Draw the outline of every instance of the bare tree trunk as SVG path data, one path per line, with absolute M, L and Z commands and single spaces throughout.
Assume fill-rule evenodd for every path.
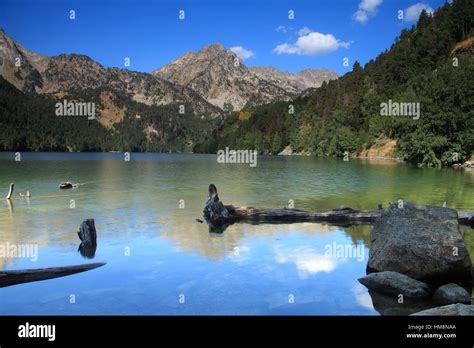
M 7 200 L 10 200 L 12 196 L 14 188 L 14 183 L 11 183 L 10 186 L 9 191 L 6 197 Z

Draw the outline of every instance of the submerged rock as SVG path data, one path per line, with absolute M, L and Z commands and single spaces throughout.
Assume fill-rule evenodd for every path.
M 437 305 L 434 304 L 430 297 L 424 298 L 422 299 L 418 298 L 412 299 L 405 296 L 402 303 L 399 302 L 398 296 L 390 295 L 385 294 L 371 290 L 369 290 L 369 294 L 371 298 L 374 309 L 384 316 L 405 316 L 427 309 L 432 308 Z
M 371 290 L 385 294 L 397 296 L 401 294 L 402 295 L 411 298 L 425 298 L 431 296 L 431 289 L 427 284 L 399 273 L 390 271 L 383 271 L 385 272 L 372 273 L 359 279 L 359 282 Z
M 454 304 L 437 307 L 425 310 L 413 314 L 411 315 L 428 316 L 474 316 L 474 305 L 467 305 L 460 303 Z
M 450 283 L 442 286 L 437 289 L 433 295 L 433 300 L 441 304 L 469 303 L 471 302 L 471 297 L 469 293 L 462 287 L 454 283 Z
M 440 284 L 450 281 L 462 280 L 471 278 L 471 261 L 459 229 L 456 210 L 443 207 L 422 206 L 407 202 L 401 202 L 401 204 L 393 204 L 383 212 L 380 218 L 375 222 L 371 235 L 371 244 L 367 269 L 367 273 L 387 271 L 392 271 L 401 273 L 418 280 Z

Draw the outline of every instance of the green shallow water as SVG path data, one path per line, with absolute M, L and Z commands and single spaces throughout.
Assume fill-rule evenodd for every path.
M 122 154 L 101 154 L 23 153 L 21 162 L 15 162 L 13 153 L 0 153 L 0 189 L 6 193 L 10 182 L 16 183 L 13 204 L 0 200 L 0 243 L 38 245 L 38 258 L 35 262 L 27 258 L 0 258 L 0 269 L 38 268 L 106 260 L 107 265 L 92 271 L 58 279 L 0 288 L 0 314 L 262 314 L 377 315 L 370 294 L 356 279 L 365 274 L 369 244 L 370 226 L 337 227 L 325 224 L 269 224 L 263 225 L 233 224 L 222 234 L 210 234 L 206 225 L 194 221 L 201 217 L 209 183 L 216 184 L 223 203 L 263 207 L 284 207 L 291 199 L 297 209 L 317 210 L 338 207 L 343 204 L 358 209 L 375 209 L 379 203 L 386 204 L 401 199 L 425 204 L 446 205 L 461 210 L 474 210 L 474 170 L 422 169 L 394 162 L 345 161 L 307 157 L 258 157 L 258 165 L 254 168 L 244 164 L 218 164 L 214 155 L 172 154 L 131 154 L 131 162 L 124 162 Z M 95 218 L 98 235 L 98 247 L 94 260 L 84 259 L 77 250 L 79 242 L 76 232 L 80 222 L 87 218 Z M 63 181 L 83 183 L 76 190 L 58 190 L 58 184 Z M 346 254 L 328 256 L 329 246 L 345 246 Z M 467 230 L 464 237 L 472 256 L 474 252 L 472 231 Z M 29 200 L 18 195 L 27 190 L 33 195 Z M 75 296 L 75 303 L 70 303 L 71 294 Z

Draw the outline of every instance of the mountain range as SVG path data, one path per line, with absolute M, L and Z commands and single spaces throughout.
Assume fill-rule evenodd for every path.
M 96 90 L 102 88 L 106 88 L 110 91 L 101 93 L 101 101 L 108 99 L 107 94 L 111 92 L 121 94 L 134 101 L 148 105 L 167 105 L 173 103 L 185 102 L 191 105 L 195 113 L 204 114 L 212 118 L 219 116 L 222 111 L 212 105 L 190 88 L 174 84 L 157 76 L 116 68 L 106 68 L 85 55 L 73 54 L 63 54 L 53 57 L 42 56 L 29 51 L 7 36 L 4 31 L 0 29 L 0 75 L 21 91 L 27 94 L 47 94 L 62 98 L 79 90 Z M 114 119 L 109 117 L 109 121 L 118 122 L 122 119 L 124 110 L 120 110 Z M 101 106 L 105 107 L 106 101 Z
M 332 71 L 324 70 L 308 69 L 296 74 L 285 72 L 272 67 L 255 67 L 249 68 L 231 51 L 226 49 L 220 44 L 206 46 L 197 52 L 190 51 L 172 62 L 156 70 L 152 74 L 178 85 L 190 88 L 205 98 L 208 102 L 221 108 L 226 104 L 231 106 L 232 110 L 238 111 L 245 107 L 260 105 L 279 100 L 288 101 L 309 87 L 319 87 L 325 81 L 337 79 L 337 74 Z
M 83 55 L 71 54 L 48 57 L 30 52 L 0 30 L 0 150 L 67 151 L 188 151 L 213 153 L 228 146 L 235 149 L 254 149 L 263 154 L 276 154 L 286 148 L 295 152 L 323 156 L 340 156 L 378 153 L 377 148 L 383 149 L 384 156 L 397 157 L 422 166 L 450 165 L 470 158 L 474 150 L 473 86 L 474 82 L 474 5 L 471 0 L 452 0 L 430 13 L 422 12 L 416 25 L 402 30 L 392 46 L 362 66 L 356 60 L 351 71 L 339 77 L 332 71 L 307 69 L 295 74 L 268 67 L 247 67 L 235 53 L 218 44 L 208 45 L 196 52 L 191 51 L 151 73 L 143 73 L 117 68 L 107 68 Z M 97 109 L 97 122 L 81 118 L 61 118 L 54 115 L 55 103 L 63 99 L 94 102 Z M 418 103 L 421 111 L 419 118 L 397 117 L 382 117 L 380 106 L 388 101 Z
M 16 42 L 0 28 L 0 75 L 24 93 L 48 94 L 61 97 L 79 89 L 86 90 L 106 87 L 114 92 L 124 94 L 134 101 L 148 105 L 166 105 L 174 103 L 184 102 L 191 105 L 195 113 L 214 118 L 221 116 L 225 103 L 233 110 L 239 110 L 246 106 L 254 106 L 278 100 L 290 100 L 309 87 L 318 87 L 325 81 L 337 78 L 337 74 L 332 71 L 309 69 L 297 74 L 280 71 L 274 68 L 249 68 L 231 51 L 226 49 L 220 44 L 207 45 L 197 52 L 190 51 L 172 62 L 149 74 L 116 68 L 106 68 L 85 55 L 73 54 L 65 54 L 49 57 L 31 52 Z M 122 120 L 123 109 L 114 120 L 109 117 L 106 125 Z M 104 100 L 109 99 L 104 93 L 100 98 Z

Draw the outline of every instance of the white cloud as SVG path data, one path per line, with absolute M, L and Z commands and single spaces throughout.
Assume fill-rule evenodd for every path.
M 248 50 L 241 46 L 234 46 L 236 47 L 231 47 L 230 50 L 236 54 L 240 59 L 245 60 L 249 58 L 251 58 L 255 56 L 254 54 L 255 53 L 250 50 Z
M 303 36 L 308 34 L 312 32 L 312 30 L 310 28 L 306 27 L 303 28 L 298 31 L 298 36 Z
M 433 8 L 431 8 L 428 4 L 422 3 L 417 3 L 409 7 L 404 10 L 404 21 L 408 22 L 412 22 L 417 21 L 422 11 L 422 10 L 426 10 L 427 13 L 433 13 Z
M 340 47 L 348 49 L 350 47 L 351 43 L 355 42 L 353 41 L 339 41 L 338 40 L 339 44 Z
M 376 11 L 377 7 L 381 4 L 383 0 L 362 0 L 360 4 L 359 5 L 359 9 L 368 12 L 372 12 Z
M 375 16 L 377 9 L 381 4 L 383 0 L 363 0 L 359 3 L 358 10 L 353 14 L 353 19 L 362 24 L 365 24 L 368 20 L 371 17 Z
M 360 10 L 358 10 L 353 16 L 354 20 L 355 20 L 360 23 L 364 23 L 367 22 L 368 18 L 368 16 L 367 12 Z
M 325 34 L 313 31 L 306 27 L 298 31 L 299 37 L 296 42 L 292 44 L 288 43 L 284 43 L 277 46 L 273 51 L 278 54 L 293 54 L 313 56 L 326 54 L 334 51 L 341 47 L 348 48 L 351 43 L 338 40 L 331 34 Z

